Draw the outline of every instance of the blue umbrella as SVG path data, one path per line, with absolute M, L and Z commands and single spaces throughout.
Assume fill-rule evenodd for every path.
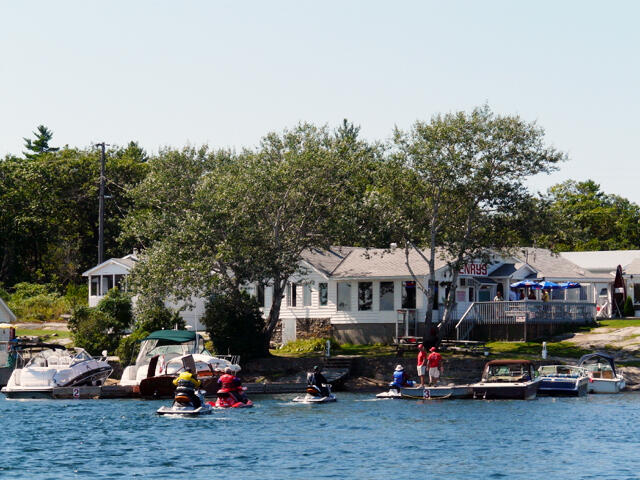
M 577 282 L 563 282 L 559 284 L 561 289 L 568 289 L 579 288 L 582 286 Z
M 562 287 L 558 284 L 554 282 L 544 280 L 546 281 L 538 282 L 537 282 L 533 288 L 538 289 L 558 289 Z
M 513 288 L 529 288 L 538 286 L 537 282 L 532 281 L 528 280 L 524 280 L 511 284 L 510 287 Z

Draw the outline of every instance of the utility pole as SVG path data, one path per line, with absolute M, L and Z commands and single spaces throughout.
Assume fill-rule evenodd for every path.
M 101 147 L 101 159 L 100 176 L 99 199 L 99 228 L 98 251 L 98 264 L 103 263 L 104 243 L 104 197 L 105 175 L 105 150 L 106 144 L 104 142 L 96 144 L 96 146 Z

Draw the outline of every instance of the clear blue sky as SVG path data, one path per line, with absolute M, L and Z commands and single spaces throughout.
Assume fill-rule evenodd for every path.
M 54 145 L 87 146 L 100 140 L 119 145 L 135 139 L 151 153 L 166 145 L 254 146 L 267 131 L 282 129 L 302 121 L 336 125 L 345 117 L 360 125 L 368 139 L 387 139 L 394 125 L 407 129 L 415 119 L 429 119 L 434 113 L 471 109 L 486 102 L 498 113 L 515 113 L 546 128 L 548 142 L 569 154 L 570 160 L 551 176 L 531 180 L 535 191 L 569 178 L 596 180 L 607 193 L 616 193 L 640 204 L 639 156 L 637 147 L 640 98 L 640 2 L 536 1 L 250 1 L 0 1 L 0 155 L 22 152 L 23 140 L 41 123 L 54 130 Z

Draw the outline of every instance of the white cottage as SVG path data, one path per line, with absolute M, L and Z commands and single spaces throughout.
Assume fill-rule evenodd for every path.
M 417 324 L 411 333 L 417 336 L 423 335 L 426 297 L 416 285 L 409 268 L 413 271 L 419 281 L 425 284 L 429 272 L 427 263 L 417 251 L 410 251 L 408 265 L 403 248 L 369 249 L 349 247 L 337 247 L 325 252 L 315 250 L 304 254 L 303 274 L 292 278 L 284 298 L 280 316 L 282 323 L 282 341 L 286 342 L 307 334 L 310 327 L 330 333 L 340 341 L 356 343 L 386 342 L 395 336 L 397 320 L 402 317 L 404 325 L 411 324 L 410 319 L 417 319 Z M 609 279 L 607 275 L 590 272 L 545 249 L 523 248 L 514 256 L 493 255 L 490 263 L 471 262 L 464 266 L 459 273 L 456 295 L 458 319 L 474 302 L 490 302 L 499 294 L 508 301 L 511 293 L 510 284 L 525 279 L 549 280 L 554 282 L 575 281 L 583 286 L 579 289 L 553 291 L 552 301 L 573 302 L 595 302 L 600 287 L 608 285 Z M 443 312 L 443 305 L 451 276 L 445 261 L 439 258 L 435 262 L 436 296 L 434 300 L 434 321 L 438 321 Z M 264 295 L 266 316 L 271 302 L 269 288 Z
M 89 306 L 95 307 L 99 302 L 107 293 L 111 289 L 115 287 L 126 289 L 126 279 L 138 260 L 136 253 L 134 253 L 121 258 L 111 258 L 81 274 L 88 279 L 89 291 Z M 205 300 L 201 298 L 193 298 L 190 307 L 185 309 L 180 309 L 180 315 L 184 320 L 186 324 L 197 330 L 205 330 L 201 320 L 205 310 Z M 164 305 L 173 310 L 177 310 L 183 307 L 183 303 L 172 302 L 167 300 Z M 132 300 L 135 306 L 136 296 Z

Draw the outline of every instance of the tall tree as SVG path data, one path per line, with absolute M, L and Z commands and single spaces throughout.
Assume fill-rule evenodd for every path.
M 35 140 L 33 140 L 26 138 L 22 138 L 25 142 L 25 147 L 28 151 L 23 152 L 26 158 L 33 159 L 44 153 L 55 152 L 59 150 L 59 148 L 49 146 L 49 143 L 53 136 L 53 132 L 44 125 L 37 126 L 37 131 L 33 133 Z

